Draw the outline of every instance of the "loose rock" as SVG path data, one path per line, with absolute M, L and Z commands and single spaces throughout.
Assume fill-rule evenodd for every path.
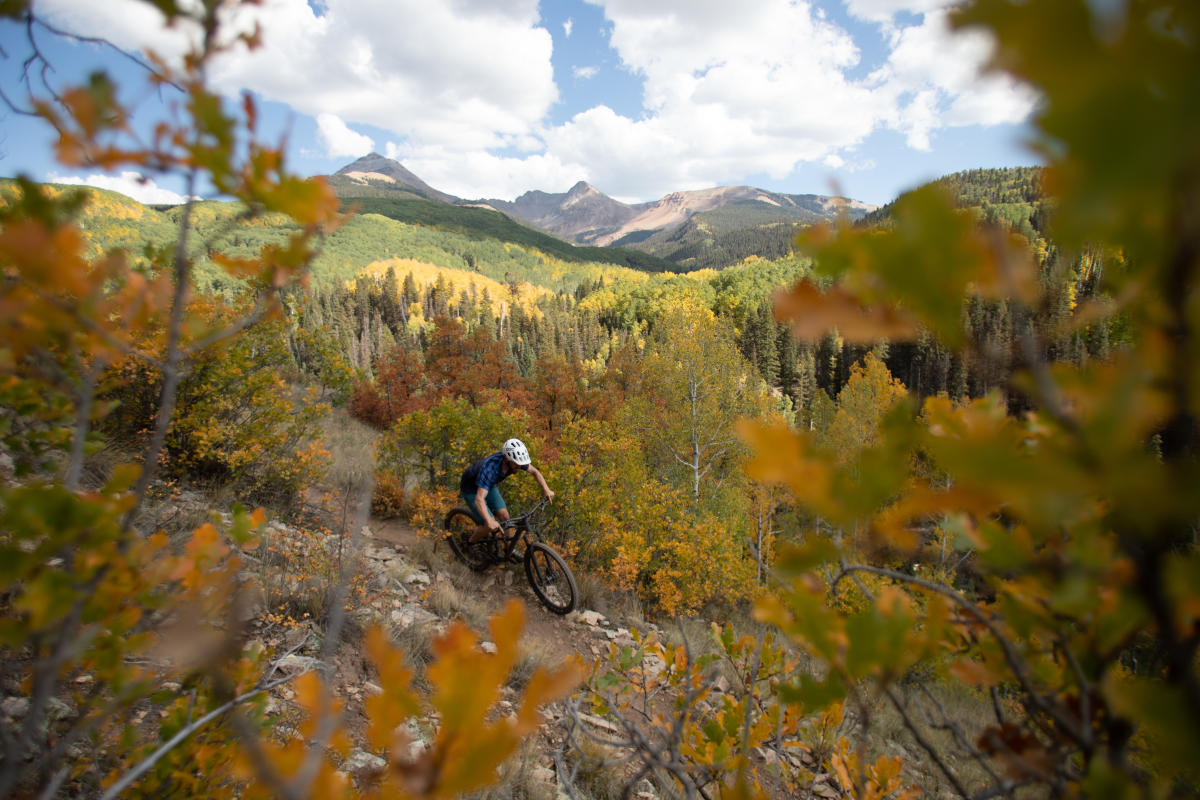
M 7 716 L 13 719 L 21 719 L 27 714 L 30 702 L 28 698 L 22 697 L 7 697 L 0 704 L 0 710 Z
M 386 768 L 387 762 L 383 758 L 368 752 L 361 750 L 355 750 L 346 760 L 343 766 L 344 770 L 351 773 L 356 773 L 362 771 L 380 771 Z
M 407 604 L 397 610 L 393 611 L 390 618 L 393 623 L 403 628 L 438 622 L 440 618 L 419 605 Z

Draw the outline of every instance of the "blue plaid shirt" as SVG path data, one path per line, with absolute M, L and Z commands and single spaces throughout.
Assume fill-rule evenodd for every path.
M 503 452 L 496 452 L 475 462 L 463 473 L 460 484 L 460 491 L 468 495 L 473 495 L 481 488 L 489 490 L 507 477 L 502 470 L 505 459 Z

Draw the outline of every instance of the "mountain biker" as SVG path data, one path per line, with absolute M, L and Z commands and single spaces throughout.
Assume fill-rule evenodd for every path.
M 538 481 L 548 501 L 552 501 L 555 495 L 538 469 L 532 465 L 527 447 L 520 439 L 510 438 L 503 445 L 500 451 L 491 454 L 473 463 L 464 471 L 460 483 L 460 492 L 471 515 L 477 524 L 469 542 L 474 543 L 501 530 L 501 522 L 507 521 L 510 516 L 498 487 L 499 483 L 518 470 L 529 472 Z

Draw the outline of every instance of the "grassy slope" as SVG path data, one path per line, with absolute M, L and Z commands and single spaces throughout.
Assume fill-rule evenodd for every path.
M 425 211 L 435 205 L 461 212 L 476 212 L 491 221 L 504 220 L 496 229 L 500 233 L 516 225 L 522 234 L 556 245 L 550 253 L 529 245 L 485 236 L 481 227 L 463 230 L 401 222 L 381 214 L 361 213 L 327 238 L 311 270 L 315 281 L 328 283 L 350 281 L 365 270 L 385 273 L 388 259 L 402 259 L 445 270 L 464 271 L 477 275 L 481 287 L 487 279 L 502 284 L 526 282 L 540 287 L 573 289 L 581 283 L 626 278 L 639 282 L 645 279 L 645 272 L 622 266 L 623 253 L 599 248 L 586 249 L 599 255 L 616 254 L 614 259 L 585 260 L 584 251 L 520 226 L 495 212 L 420 202 Z M 182 207 L 152 208 L 115 192 L 89 188 L 51 187 L 51 191 L 78 191 L 87 197 L 79 221 L 91 244 L 89 257 L 114 248 L 126 249 L 139 261 L 148 247 L 173 247 L 183 211 Z M 283 215 L 271 215 L 248 221 L 236 219 L 243 206 L 233 202 L 205 201 L 192 206 L 191 253 L 197 258 L 196 275 L 200 285 L 211 290 L 238 286 L 202 255 L 212 248 L 236 257 L 251 257 L 265 244 L 282 244 L 296 228 Z M 16 190 L 13 181 L 0 181 L 0 199 Z M 385 205 L 394 212 L 396 192 Z M 434 214 L 430 218 L 446 222 L 447 216 Z M 559 257 L 565 247 L 569 258 Z
M 564 261 L 606 263 L 651 272 L 675 272 L 678 268 L 673 263 L 651 254 L 620 248 L 584 247 L 576 246 L 517 222 L 510 217 L 492 209 L 472 206 L 456 206 L 407 196 L 403 193 L 393 193 L 398 196 L 343 198 L 343 207 L 358 209 L 362 213 L 374 213 L 400 221 L 459 233 L 469 238 L 489 238 L 512 243 L 550 255 Z

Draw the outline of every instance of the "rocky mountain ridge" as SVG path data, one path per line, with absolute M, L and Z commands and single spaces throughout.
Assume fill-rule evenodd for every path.
M 400 163 L 373 152 L 340 169 L 336 174 L 335 189 L 352 194 L 357 187 L 388 185 L 421 197 L 454 204 L 490 207 L 574 244 L 595 246 L 632 245 L 675 230 L 698 215 L 738 206 L 752 219 L 750 227 L 780 223 L 811 224 L 846 214 L 854 220 L 872 211 L 875 206 L 848 198 L 813 194 L 785 194 L 747 186 L 725 186 L 668 193 L 657 201 L 629 204 L 616 200 L 582 180 L 562 194 L 531 189 L 510 202 L 497 198 L 466 201 L 434 189 Z

